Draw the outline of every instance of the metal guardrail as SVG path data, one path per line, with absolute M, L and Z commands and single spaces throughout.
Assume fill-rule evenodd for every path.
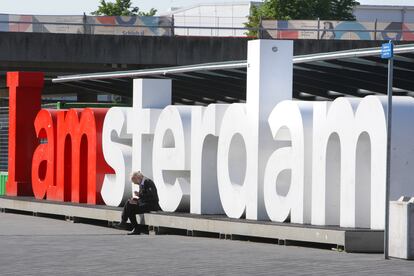
M 8 169 L 8 140 L 9 120 L 9 108 L 7 107 L 0 107 L 0 171 L 7 171 Z
M 146 35 L 142 32 L 134 32 L 134 30 L 145 29 L 149 29 L 170 30 L 164 34 L 159 36 L 172 36 L 176 35 L 197 36 L 230 36 L 234 35 L 239 36 L 241 31 L 244 36 L 247 32 L 252 31 L 256 32 L 258 38 L 268 37 L 271 36 L 268 32 L 281 32 L 281 37 L 277 37 L 280 39 L 292 39 L 290 38 L 285 38 L 283 34 L 293 32 L 307 32 L 316 34 L 316 39 L 322 39 L 321 34 L 326 31 L 333 32 L 337 32 L 337 30 L 327 30 L 323 28 L 269 28 L 261 27 L 257 28 L 239 27 L 213 26 L 186 26 L 174 25 L 174 19 L 171 25 L 143 25 L 139 24 L 135 25 L 125 24 L 107 24 L 82 22 L 84 23 L 56 22 L 11 21 L 0 20 L 0 24 L 14 24 L 18 26 L 23 25 L 42 26 L 46 26 L 50 25 L 55 26 L 78 27 L 83 30 L 82 34 L 94 34 L 93 27 L 108 28 L 102 33 L 94 33 L 97 34 L 130 35 Z M 372 33 L 374 40 L 383 40 L 382 38 L 378 38 L 377 34 L 388 33 L 393 33 L 400 36 L 407 34 L 414 35 L 414 30 L 400 29 L 378 29 L 375 24 L 375 29 L 341 29 L 340 31 L 344 33 Z M 65 31 L 61 29 L 58 31 L 52 33 L 80 33 L 69 30 Z M 39 28 L 35 31 L 30 32 L 52 32 L 44 28 Z M 117 29 L 122 29 L 131 30 L 132 32 L 125 31 L 122 33 L 117 33 Z M 19 32 L 20 28 L 17 27 L 15 32 Z M 201 33 L 198 34 L 192 31 L 198 31 Z M 228 32 L 220 33 L 220 31 L 230 31 Z M 109 28 L 113 28 L 112 33 Z M 207 34 L 209 30 L 211 34 Z M 157 34 L 149 34 L 153 35 Z

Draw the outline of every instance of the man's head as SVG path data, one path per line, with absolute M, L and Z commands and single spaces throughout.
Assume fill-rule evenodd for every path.
M 139 171 L 135 172 L 134 171 L 131 175 L 131 181 L 134 183 L 139 185 L 144 177 L 142 173 Z

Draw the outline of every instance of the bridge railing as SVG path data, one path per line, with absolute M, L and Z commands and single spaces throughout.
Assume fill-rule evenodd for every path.
M 7 106 L 6 106 L 2 103 L 3 99 L 1 99 L 0 102 L 1 106 L 0 107 L 0 172 L 7 171 L 8 167 L 8 140 L 9 120 L 9 110 Z
M 370 40 L 397 40 L 414 41 L 414 23 L 388 22 L 329 21 L 325 20 L 292 20 L 288 21 L 268 20 L 263 20 L 258 28 L 237 27 L 233 25 L 241 25 L 240 22 L 228 22 L 227 24 L 219 23 L 212 26 L 207 26 L 202 22 L 198 23 L 191 21 L 192 26 L 186 25 L 185 20 L 176 20 L 172 17 L 102 16 L 60 16 L 8 15 L 0 14 L 0 32 L 30 32 L 84 34 L 107 35 L 163 36 L 211 36 L 244 37 L 251 31 L 258 37 L 263 38 L 290 39 Z
M 262 35 L 273 38 L 282 39 L 325 39 L 348 40 L 414 40 L 414 23 L 390 22 L 381 22 L 377 21 L 373 22 L 345 21 L 321 20 L 291 20 L 287 21 L 273 20 L 263 20 L 260 25 L 263 28 Z
M 83 34 L 135 35 L 144 36 L 173 36 L 173 17 L 129 16 L 48 16 L 26 15 L 16 15 L 0 14 L 0 32 L 29 32 L 52 33 Z

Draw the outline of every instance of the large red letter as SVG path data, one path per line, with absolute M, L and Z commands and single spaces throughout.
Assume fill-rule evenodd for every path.
M 42 143 L 37 147 L 33 155 L 32 164 L 32 187 L 35 198 L 40 199 L 44 199 L 47 191 L 47 198 L 52 200 L 56 198 L 56 186 L 54 186 L 55 162 L 55 140 L 56 110 L 50 110 L 42 109 L 37 115 L 34 123 L 37 136 L 39 139 L 43 139 Z
M 76 150 L 73 149 L 72 135 L 70 133 L 70 121 L 66 117 L 68 112 L 65 110 L 58 112 L 57 117 L 56 150 L 56 177 L 55 186 L 56 193 L 54 194 L 54 198 L 49 199 L 60 201 L 70 201 L 71 199 L 72 171 L 71 173 L 73 154 Z
M 105 173 L 109 173 L 113 171 L 106 163 L 103 158 L 101 140 L 103 122 L 107 109 L 93 109 L 87 108 L 82 111 L 79 119 L 78 110 L 72 109 L 64 113 L 58 113 L 57 150 L 57 185 L 64 194 L 64 201 L 70 201 L 78 203 L 99 204 L 103 202 L 100 193 Z
M 7 72 L 7 85 L 9 88 L 9 144 L 8 167 L 8 180 L 6 186 L 6 194 L 10 196 L 27 196 L 32 195 L 31 174 L 31 168 L 30 164 L 34 150 L 38 144 L 33 122 L 40 109 L 41 101 L 41 95 L 44 77 L 43 73 L 13 72 Z

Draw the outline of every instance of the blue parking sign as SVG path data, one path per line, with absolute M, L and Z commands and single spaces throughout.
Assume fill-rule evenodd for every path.
M 381 58 L 384 59 L 389 59 L 393 57 L 393 43 L 391 42 L 387 43 L 382 44 L 381 51 Z

